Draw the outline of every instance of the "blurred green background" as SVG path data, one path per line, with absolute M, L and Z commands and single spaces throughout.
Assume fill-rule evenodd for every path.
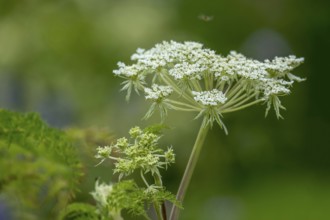
M 38 111 L 50 125 L 61 128 L 74 127 L 105 127 L 113 132 L 115 137 L 125 136 L 129 128 L 135 125 L 145 126 L 160 119 L 156 117 L 147 122 L 141 120 L 148 107 L 142 96 L 134 96 L 128 104 L 124 100 L 125 93 L 119 93 L 121 80 L 112 75 L 118 61 L 129 62 L 130 55 L 139 47 L 148 48 L 164 40 L 197 41 L 225 56 L 231 50 L 237 50 L 252 58 L 263 59 L 292 54 L 305 58 L 305 63 L 294 72 L 297 76 L 306 77 L 307 81 L 294 85 L 291 95 L 282 99 L 287 111 L 283 112 L 284 120 L 277 120 L 274 113 L 264 119 L 264 106 L 255 106 L 240 112 L 226 115 L 224 119 L 229 131 L 229 136 L 215 126 L 209 135 L 184 203 L 181 219 L 186 220 L 203 219 L 218 220 L 324 220 L 330 219 L 330 141 L 329 98 L 330 8 L 330 1 L 320 0 L 236 0 L 230 1 L 190 0 L 11 0 L 0 0 L 0 107 L 22 111 Z M 167 124 L 174 129 L 166 132 L 163 143 L 173 145 L 177 155 L 177 163 L 164 174 L 164 182 L 172 192 L 176 191 L 200 122 L 193 121 L 194 115 L 170 112 Z M 90 146 L 89 155 L 84 155 L 86 176 L 83 180 L 83 188 L 76 201 L 93 201 L 88 193 L 92 191 L 94 178 L 100 176 L 107 181 L 108 168 L 94 168 L 93 149 L 97 146 Z

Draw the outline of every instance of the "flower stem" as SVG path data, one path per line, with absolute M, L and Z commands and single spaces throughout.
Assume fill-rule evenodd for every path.
M 193 173 L 201 151 L 203 145 L 209 129 L 209 125 L 203 127 L 204 123 L 202 123 L 192 151 L 187 165 L 182 179 L 176 196 L 177 200 L 181 201 L 182 202 L 183 200 L 188 187 Z M 177 220 L 179 215 L 179 209 L 177 206 L 173 206 L 171 212 L 171 214 L 169 220 Z
M 161 201 L 160 204 L 157 202 L 154 203 L 154 205 L 158 219 L 163 220 L 167 220 L 166 211 L 165 201 Z M 155 185 L 161 187 L 163 186 L 160 174 L 158 173 L 156 173 L 152 176 L 154 177 Z
M 159 220 L 163 220 L 162 213 L 159 205 L 158 202 L 154 202 L 154 208 L 156 212 L 157 218 Z

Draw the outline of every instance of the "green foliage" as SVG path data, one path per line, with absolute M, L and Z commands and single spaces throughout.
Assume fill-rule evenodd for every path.
M 166 200 L 171 202 L 177 206 L 181 208 L 181 204 L 177 201 L 174 195 L 161 186 L 151 185 L 147 188 L 138 186 L 134 180 L 130 179 L 131 180 L 122 180 L 117 183 L 113 184 L 107 184 L 103 183 L 99 184 L 97 180 L 95 187 L 95 191 L 91 193 L 97 204 L 97 211 L 100 219 L 112 219 L 117 220 L 122 219 L 121 214 L 121 210 L 126 210 L 130 214 L 134 216 L 142 216 L 147 219 L 151 219 L 147 216 L 146 208 L 153 204 L 160 204 Z
M 36 113 L 31 113 L 23 114 L 0 109 L 0 192 L 6 195 L 10 200 L 9 202 L 14 206 L 19 219 L 48 219 L 57 215 L 58 211 L 64 208 L 69 200 L 77 189 L 77 185 L 81 175 L 80 164 L 75 150 L 67 136 L 62 132 L 46 125 Z
M 140 189 L 134 181 L 130 180 L 126 180 L 113 185 L 113 188 L 107 199 L 109 208 L 110 207 L 114 210 L 120 210 L 124 209 L 128 210 L 131 214 L 136 215 L 142 215 L 146 217 L 148 219 L 147 214 L 144 208 L 144 201 L 145 197 L 142 190 Z
M 155 124 L 150 126 L 149 126 L 143 129 L 144 132 L 148 132 L 153 133 L 159 135 L 161 135 L 162 134 L 164 129 L 170 129 L 170 127 L 164 124 Z
M 74 203 L 69 205 L 61 212 L 60 219 L 63 220 L 98 220 L 98 214 L 97 216 L 96 210 L 94 206 L 83 203 Z
M 107 199 L 109 207 L 111 207 L 117 210 L 126 209 L 130 213 L 134 215 L 141 215 L 149 219 L 145 210 L 145 204 L 148 207 L 154 203 L 160 203 L 166 200 L 171 202 L 176 205 L 181 207 L 180 203 L 176 200 L 175 196 L 170 192 L 165 190 L 164 188 L 155 186 L 151 186 L 147 188 L 140 187 L 132 180 L 125 180 L 113 185 L 113 188 L 111 193 Z
M 154 125 L 143 130 L 139 127 L 134 127 L 129 130 L 130 138 L 120 138 L 113 144 L 109 146 L 98 147 L 96 158 L 102 159 L 100 163 L 107 159 L 115 160 L 114 174 L 119 173 L 119 182 L 114 184 L 96 183 L 95 190 L 92 195 L 97 203 L 99 213 L 101 214 L 101 218 L 111 218 L 121 220 L 121 211 L 125 210 L 134 215 L 141 215 L 149 219 L 145 210 L 145 204 L 149 207 L 152 203 L 156 211 L 158 219 L 163 219 L 161 209 L 165 207 L 164 201 L 170 201 L 175 205 L 181 207 L 180 203 L 171 192 L 167 191 L 163 185 L 161 177 L 160 170 L 166 168 L 175 161 L 175 156 L 172 148 L 169 148 L 165 151 L 157 145 L 160 138 L 161 130 L 165 127 L 161 125 Z M 122 180 L 123 177 L 127 177 L 138 170 L 145 185 L 139 187 L 134 179 Z M 154 181 L 150 184 L 144 176 L 149 173 Z

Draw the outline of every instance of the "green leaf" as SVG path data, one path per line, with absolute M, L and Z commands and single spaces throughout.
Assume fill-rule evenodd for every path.
M 156 124 L 149 126 L 143 129 L 144 132 L 147 133 L 145 132 L 153 133 L 157 135 L 161 135 L 162 134 L 164 129 L 170 129 L 170 127 L 164 124 Z
M 148 219 L 149 219 L 145 210 L 144 204 L 145 200 L 145 196 L 143 192 L 136 184 L 133 180 L 126 180 L 117 183 L 113 185 L 113 190 L 107 200 L 110 208 L 116 210 L 127 210 L 130 214 L 135 215 L 139 215 L 143 216 Z
M 28 113 L 24 114 L 0 109 L 0 192 L 5 194 L 9 198 L 16 198 L 10 202 L 18 209 L 14 211 L 18 216 L 24 216 L 28 215 L 33 216 L 38 219 L 48 219 L 57 215 L 58 211 L 63 209 L 67 203 L 77 190 L 78 182 L 81 176 L 81 166 L 75 149 L 72 145 L 70 139 L 61 131 L 50 127 L 40 119 L 39 115 L 35 113 Z M 22 217 L 17 218 L 24 219 Z
M 93 206 L 88 204 L 80 203 L 73 203 L 69 205 L 61 212 L 59 220 L 97 220 L 100 218 L 99 217 L 96 212 L 96 208 Z

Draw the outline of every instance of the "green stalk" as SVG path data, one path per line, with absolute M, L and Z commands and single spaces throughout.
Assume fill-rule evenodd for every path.
M 121 215 L 119 211 L 118 213 L 114 214 L 113 212 L 111 215 L 114 220 L 124 220 Z
M 161 210 L 159 205 L 158 202 L 154 202 L 153 204 L 154 206 L 155 212 L 156 210 L 157 219 L 159 220 L 163 220 Z
M 222 113 L 227 113 L 236 111 L 249 107 L 265 100 L 259 99 L 257 100 L 256 100 L 252 102 L 246 104 L 238 107 L 236 108 L 232 107 L 234 108 L 229 108 L 226 110 L 222 111 Z
M 200 154 L 203 145 L 209 129 L 209 125 L 203 127 L 204 123 L 202 123 L 192 151 L 187 165 L 182 179 L 176 196 L 177 200 L 183 202 L 184 197 L 190 182 L 193 173 Z M 171 212 L 171 214 L 169 220 L 177 220 L 179 215 L 179 209 L 177 206 L 173 206 Z M 206 120 L 205 117 L 204 120 Z
M 170 104 L 174 104 L 184 106 L 194 110 L 198 111 L 202 110 L 200 108 L 193 105 L 188 104 L 183 102 L 176 101 L 171 99 L 166 99 L 166 101 L 172 103 Z
M 159 220 L 167 220 L 166 211 L 165 201 L 162 201 L 160 205 L 158 202 L 155 202 L 154 205 L 156 211 L 157 215 L 157 216 Z M 159 173 L 155 173 L 155 175 L 153 175 L 155 183 L 155 185 L 161 187 L 163 186 L 160 174 Z
M 195 102 L 193 98 L 189 96 L 186 92 L 181 90 L 176 84 L 176 83 L 171 80 L 170 77 L 169 77 L 165 74 L 160 74 L 160 75 L 162 79 L 165 83 L 173 88 L 173 89 L 178 95 L 183 97 L 184 99 L 193 104 L 195 104 Z

